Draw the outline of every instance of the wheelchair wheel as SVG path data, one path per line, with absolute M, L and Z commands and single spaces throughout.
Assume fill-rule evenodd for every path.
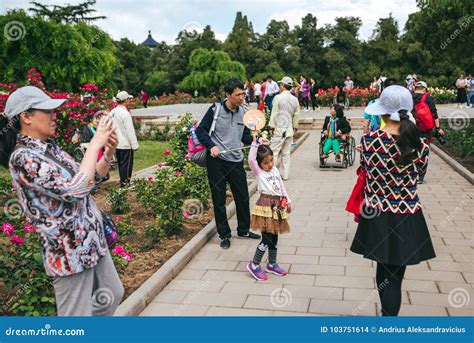
M 349 161 L 350 156 L 349 151 L 350 153 L 350 144 L 345 144 L 343 152 L 342 161 L 343 168 L 347 168 L 350 163 L 350 159 Z
M 355 142 L 355 138 L 353 137 L 350 138 L 349 149 L 349 163 L 351 167 L 354 164 L 355 160 L 356 151 Z
M 326 159 L 321 157 L 323 154 L 323 144 L 324 142 L 322 138 L 321 139 L 319 145 L 319 154 L 320 168 L 323 168 L 326 164 Z

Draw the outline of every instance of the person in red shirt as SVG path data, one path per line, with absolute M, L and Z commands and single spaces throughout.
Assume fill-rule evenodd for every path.
M 147 93 L 143 90 L 141 90 L 140 93 L 140 98 L 143 103 L 144 108 L 147 108 L 147 105 L 149 97 Z

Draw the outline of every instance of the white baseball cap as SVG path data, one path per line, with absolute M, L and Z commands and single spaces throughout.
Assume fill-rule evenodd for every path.
M 5 116 L 10 120 L 19 114 L 30 109 L 45 110 L 52 110 L 57 108 L 64 104 L 68 99 L 53 99 L 40 89 L 33 86 L 26 86 L 18 89 L 11 94 L 8 98 L 5 107 Z
M 415 88 L 420 88 L 422 87 L 426 89 L 428 88 L 427 83 L 423 81 L 418 81 L 415 86 Z
M 412 95 L 408 89 L 404 87 L 396 85 L 392 85 L 384 89 L 380 96 L 379 100 L 371 104 L 366 107 L 365 112 L 370 115 L 390 115 L 390 119 L 396 121 L 400 121 L 399 111 L 406 110 L 410 120 L 415 123 L 415 120 L 411 112 L 413 108 L 413 99 Z
M 278 83 L 282 83 L 286 85 L 291 86 L 293 83 L 293 81 L 291 77 L 286 76 L 284 77 L 279 81 L 278 82 Z
M 125 91 L 119 91 L 116 96 L 116 100 L 117 99 L 121 101 L 124 101 L 130 98 L 132 98 L 134 97 L 127 92 Z

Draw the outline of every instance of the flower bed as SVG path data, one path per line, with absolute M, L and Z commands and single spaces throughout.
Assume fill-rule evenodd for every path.
M 368 88 L 364 88 L 356 87 L 352 91 L 347 93 L 347 97 L 349 98 L 349 102 L 351 107 L 365 107 L 369 101 L 379 96 L 379 93 L 375 91 Z M 456 102 L 456 91 L 453 89 L 441 88 L 435 87 L 437 88 L 428 88 L 428 92 L 430 92 L 435 99 L 436 103 L 439 104 L 452 103 Z M 332 106 L 334 98 L 339 91 L 339 88 L 335 88 L 330 88 L 326 90 L 322 89 L 318 89 L 318 101 L 320 105 L 325 106 Z

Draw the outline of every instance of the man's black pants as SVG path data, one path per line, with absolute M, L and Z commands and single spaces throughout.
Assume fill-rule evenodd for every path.
M 219 158 L 215 158 L 211 157 L 208 151 L 207 160 L 207 166 L 208 178 L 211 190 L 215 217 L 218 234 L 221 239 L 231 237 L 231 230 L 228 223 L 225 204 L 226 200 L 226 184 L 229 183 L 236 205 L 238 225 L 237 230 L 239 234 L 245 234 L 249 232 L 250 222 L 249 195 L 247 183 L 246 173 L 243 166 L 243 162 L 231 162 L 225 161 Z
M 134 155 L 134 151 L 131 149 L 116 149 L 116 156 L 119 170 L 120 180 L 120 185 L 123 186 L 128 185 L 130 181 L 132 175 L 133 169 Z

